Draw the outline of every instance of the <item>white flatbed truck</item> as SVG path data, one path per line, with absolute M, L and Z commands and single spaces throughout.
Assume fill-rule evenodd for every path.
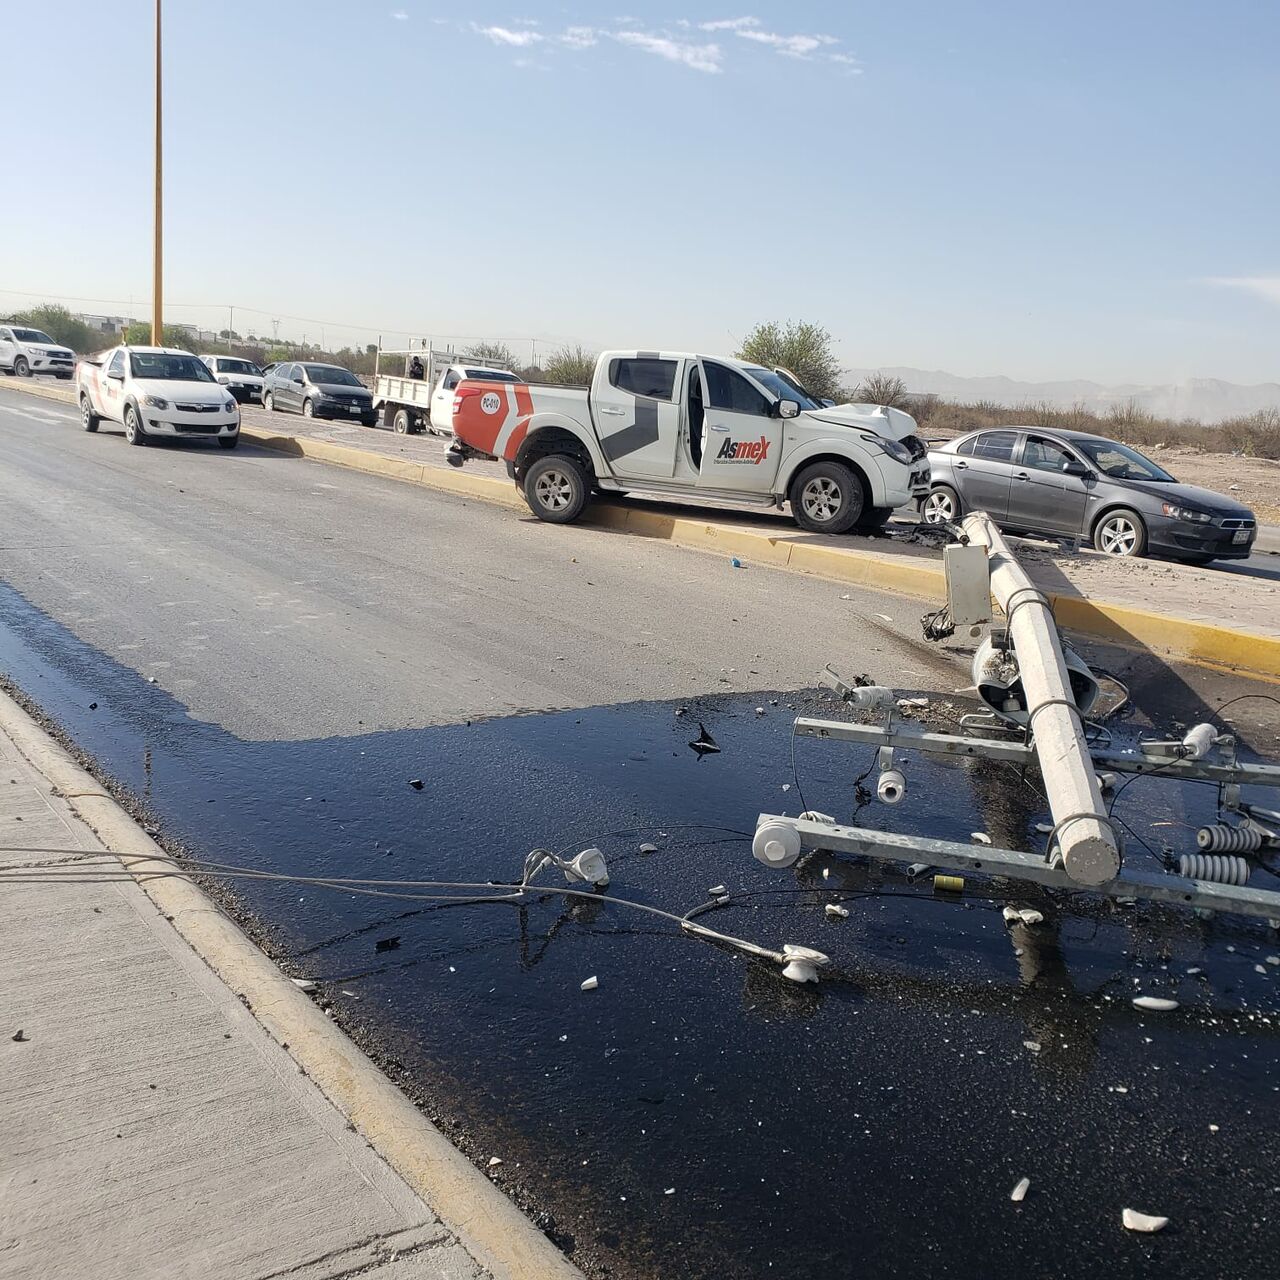
M 379 351 L 372 396 L 374 408 L 381 414 L 383 423 L 400 434 L 414 434 L 424 430 L 445 436 L 452 435 L 453 404 L 458 386 L 469 379 L 518 382 L 519 376 L 505 368 L 501 362 L 484 358 L 474 359 L 453 350 L 434 350 L 426 346 L 402 351 Z M 400 367 L 401 373 L 383 373 L 382 357 L 400 357 L 394 363 Z M 409 377 L 408 370 L 414 357 L 422 364 L 422 377 Z

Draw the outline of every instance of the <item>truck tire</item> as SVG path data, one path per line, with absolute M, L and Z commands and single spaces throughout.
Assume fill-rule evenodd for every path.
M 87 432 L 93 433 L 97 431 L 100 424 L 100 418 L 93 410 L 91 400 L 87 393 L 81 393 L 80 404 L 82 428 Z
M 140 419 L 136 407 L 131 404 L 126 407 L 123 420 L 125 440 L 130 446 L 140 446 L 146 443 L 146 437 L 141 425 Z
M 543 521 L 559 524 L 571 523 L 581 515 L 587 504 L 591 489 L 590 479 L 581 464 L 575 458 L 562 454 L 553 454 L 539 458 L 529 466 L 524 477 L 522 492 L 533 514 Z
M 867 504 L 862 482 L 849 466 L 834 460 L 821 460 L 801 469 L 792 481 L 788 495 L 793 517 L 801 528 L 813 532 L 836 535 L 848 532 L 860 519 Z
M 413 420 L 408 410 L 401 408 L 395 411 L 392 424 L 395 433 L 405 435 L 414 433 L 415 428 Z
M 30 376 L 30 366 L 28 360 L 23 356 L 17 356 L 14 362 L 13 371 L 14 377 L 23 378 Z

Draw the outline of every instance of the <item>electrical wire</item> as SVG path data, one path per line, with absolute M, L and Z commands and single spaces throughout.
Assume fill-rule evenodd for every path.
M 810 812 L 798 776 L 796 756 L 797 723 L 793 721 L 790 743 L 790 751 L 792 778 L 801 804 L 801 812 Z
M 1211 714 L 1211 719 L 1218 718 L 1225 709 L 1237 703 L 1251 699 L 1264 700 L 1280 707 L 1280 698 L 1264 693 L 1248 693 L 1233 697 L 1222 704 Z

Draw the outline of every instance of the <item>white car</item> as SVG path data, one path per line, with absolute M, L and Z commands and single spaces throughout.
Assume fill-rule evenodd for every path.
M 207 354 L 200 357 L 213 374 L 218 383 L 226 387 L 238 402 L 262 403 L 264 380 L 263 371 L 254 363 L 246 359 L 225 355 Z
M 51 374 L 67 380 L 73 376 L 76 357 L 70 349 L 57 343 L 47 334 L 39 330 L 15 324 L 2 324 L 0 328 L 0 369 L 18 377 L 26 377 L 35 374 Z
M 78 398 L 84 430 L 95 433 L 103 421 L 120 422 L 129 445 L 142 445 L 151 437 L 216 438 L 222 448 L 234 448 L 239 440 L 240 416 L 237 402 L 201 360 L 189 352 L 169 348 L 122 346 L 80 363 L 76 370 Z

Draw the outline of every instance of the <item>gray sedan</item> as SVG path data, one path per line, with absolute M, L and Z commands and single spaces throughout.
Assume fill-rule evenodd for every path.
M 306 362 L 283 362 L 268 370 L 264 376 L 263 403 L 267 410 L 291 410 L 300 412 L 306 417 L 334 418 L 360 421 L 366 426 L 376 425 L 377 417 L 370 393 L 352 372 L 337 366 Z
M 1004 530 L 1080 538 L 1108 555 L 1131 557 L 1152 553 L 1203 564 L 1215 559 L 1248 559 L 1257 532 L 1254 512 L 1225 495 L 1181 483 L 1155 463 L 1125 444 L 1082 432 L 1016 427 L 976 431 L 929 452 L 933 487 L 921 504 L 921 515 L 928 524 L 954 520 L 971 510 L 985 510 Z

